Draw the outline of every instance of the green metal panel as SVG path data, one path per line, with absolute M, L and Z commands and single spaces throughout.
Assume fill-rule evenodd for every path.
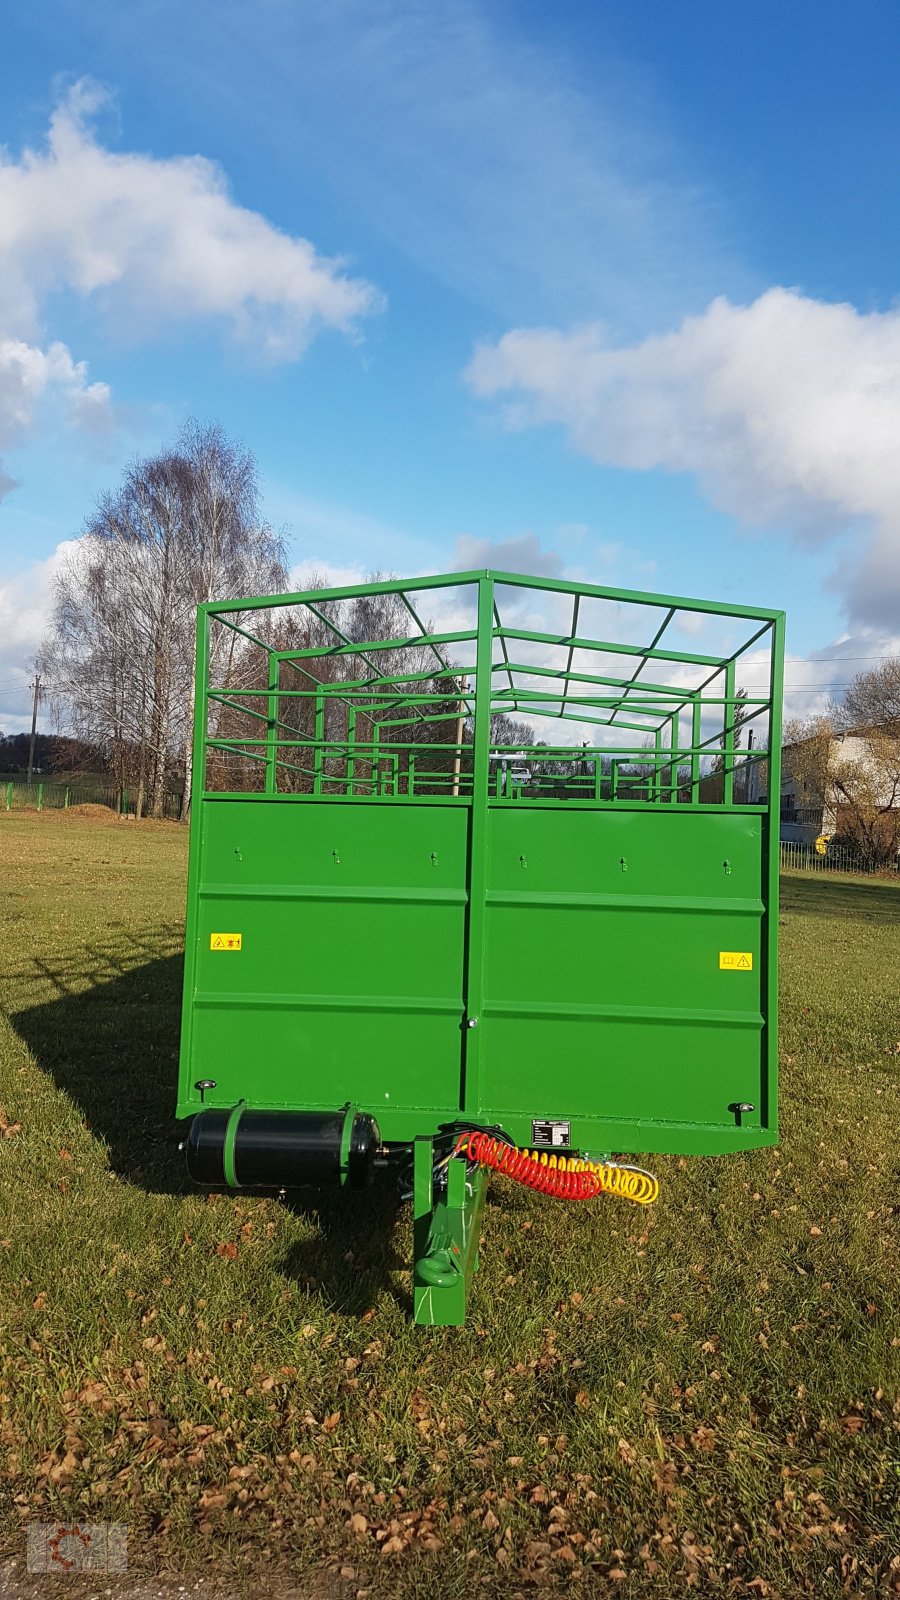
M 776 1136 L 776 1002 L 779 745 L 783 626 L 781 613 L 485 572 L 202 606 L 199 617 L 191 855 L 178 1115 L 209 1106 L 324 1110 L 351 1101 L 375 1115 L 387 1142 L 431 1138 L 440 1123 L 461 1119 L 498 1124 L 519 1144 L 532 1143 L 534 1120 L 567 1123 L 570 1149 L 714 1152 L 772 1143 Z M 491 717 L 500 712 L 583 724 L 599 742 L 583 747 L 554 735 L 528 746 L 529 780 L 513 783 L 492 740 Z M 419 632 L 354 643 L 335 607 L 359 596 L 400 597 Z M 739 748 L 735 719 L 742 658 L 761 638 L 770 645 L 770 693 L 742 702 L 752 715 L 769 716 L 769 737 L 750 752 Z M 680 649 L 670 633 L 681 610 L 752 627 L 743 644 L 720 657 Z M 599 600 L 651 611 L 646 644 L 590 636 L 591 604 Z M 323 642 L 276 649 L 258 613 L 289 606 L 308 609 Z M 430 631 L 408 597 L 454 589 L 468 596 L 465 623 Z M 748 785 L 767 762 L 768 798 L 751 800 Z M 212 653 L 210 629 L 227 629 L 228 651 Z M 240 947 L 211 948 L 216 934 L 240 936 Z M 567 594 L 570 623 L 560 631 L 555 609 Z M 505 621 L 510 589 L 528 600 Z M 551 612 L 546 626 L 519 626 L 540 619 L 541 591 Z M 511 659 L 508 639 L 532 660 Z M 722 966 L 722 952 L 745 960 Z
M 329 1108 L 351 1099 L 375 1114 L 383 1128 L 394 1109 L 422 1108 L 430 1114 L 458 1115 L 460 1089 L 468 808 L 406 808 L 373 804 L 336 809 L 326 802 L 309 807 L 263 806 L 245 801 L 207 802 L 201 807 L 190 972 L 191 1048 L 177 1114 L 188 1115 L 202 1104 L 194 1082 L 213 1078 L 217 1090 L 204 1103 L 226 1106 L 243 1097 L 257 1107 Z M 211 949 L 214 934 L 241 934 L 241 949 Z
M 761 1040 L 762 818 L 750 816 L 706 815 L 650 806 L 633 812 L 499 810 L 490 811 L 490 867 L 486 922 L 487 972 L 480 1042 L 490 1066 L 483 1085 L 483 1119 L 504 1123 L 511 1112 L 561 1119 L 602 1115 L 611 1122 L 648 1123 L 691 1121 L 728 1146 L 736 1123 L 730 1104 L 762 1104 L 765 1070 Z M 719 967 L 721 952 L 748 952 L 753 967 L 738 970 Z M 760 1131 L 759 1110 L 741 1120 Z

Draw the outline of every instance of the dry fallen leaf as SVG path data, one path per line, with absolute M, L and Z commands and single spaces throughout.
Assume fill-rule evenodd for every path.
M 713 1451 L 715 1447 L 715 1435 L 713 1430 L 701 1424 L 691 1436 L 691 1442 L 697 1450 L 707 1453 Z
M 215 1254 L 223 1259 L 234 1260 L 238 1257 L 238 1246 L 231 1241 L 218 1243 L 215 1248 Z
M 90 1405 L 102 1404 L 106 1400 L 107 1394 L 105 1386 L 97 1381 L 87 1383 L 80 1393 L 78 1397 L 83 1404 Z
M 840 1418 L 840 1426 L 847 1432 L 853 1434 L 857 1433 L 863 1429 L 865 1425 L 864 1418 L 855 1414 L 850 1414 Z
M 51 1467 L 48 1476 L 50 1482 L 58 1486 L 63 1486 L 69 1483 L 73 1477 L 78 1464 L 77 1458 L 71 1450 L 67 1450 L 62 1460 Z
M 198 1505 L 200 1509 L 209 1510 L 224 1508 L 227 1504 L 228 1500 L 228 1496 L 224 1492 L 212 1491 L 204 1491 L 199 1498 Z

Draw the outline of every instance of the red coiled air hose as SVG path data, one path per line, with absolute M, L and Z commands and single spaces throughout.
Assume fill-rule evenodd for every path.
M 465 1155 L 468 1160 L 486 1166 L 542 1193 L 574 1201 L 595 1198 L 601 1191 L 603 1186 L 599 1173 L 586 1166 L 581 1170 L 569 1170 L 560 1166 L 545 1165 L 528 1151 L 499 1140 L 484 1132 L 472 1131 L 460 1134 L 454 1150 L 454 1155 Z

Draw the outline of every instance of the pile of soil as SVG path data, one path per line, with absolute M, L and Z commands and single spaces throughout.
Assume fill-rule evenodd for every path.
M 113 808 L 101 803 L 84 802 L 79 804 L 71 805 L 60 813 L 63 816 L 87 818 L 99 822 L 115 822 L 119 820 L 118 815 Z

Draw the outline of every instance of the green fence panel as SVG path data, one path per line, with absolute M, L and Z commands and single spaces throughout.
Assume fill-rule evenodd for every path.
M 127 790 L 120 790 L 105 775 L 99 774 L 68 779 L 43 779 L 30 785 L 24 780 L 7 780 L 4 787 L 5 809 L 10 812 L 20 810 L 62 810 L 86 804 L 102 805 L 122 815 L 135 815 L 134 795 Z M 163 814 L 167 820 L 180 820 L 183 801 L 181 792 L 170 792 L 165 796 Z

